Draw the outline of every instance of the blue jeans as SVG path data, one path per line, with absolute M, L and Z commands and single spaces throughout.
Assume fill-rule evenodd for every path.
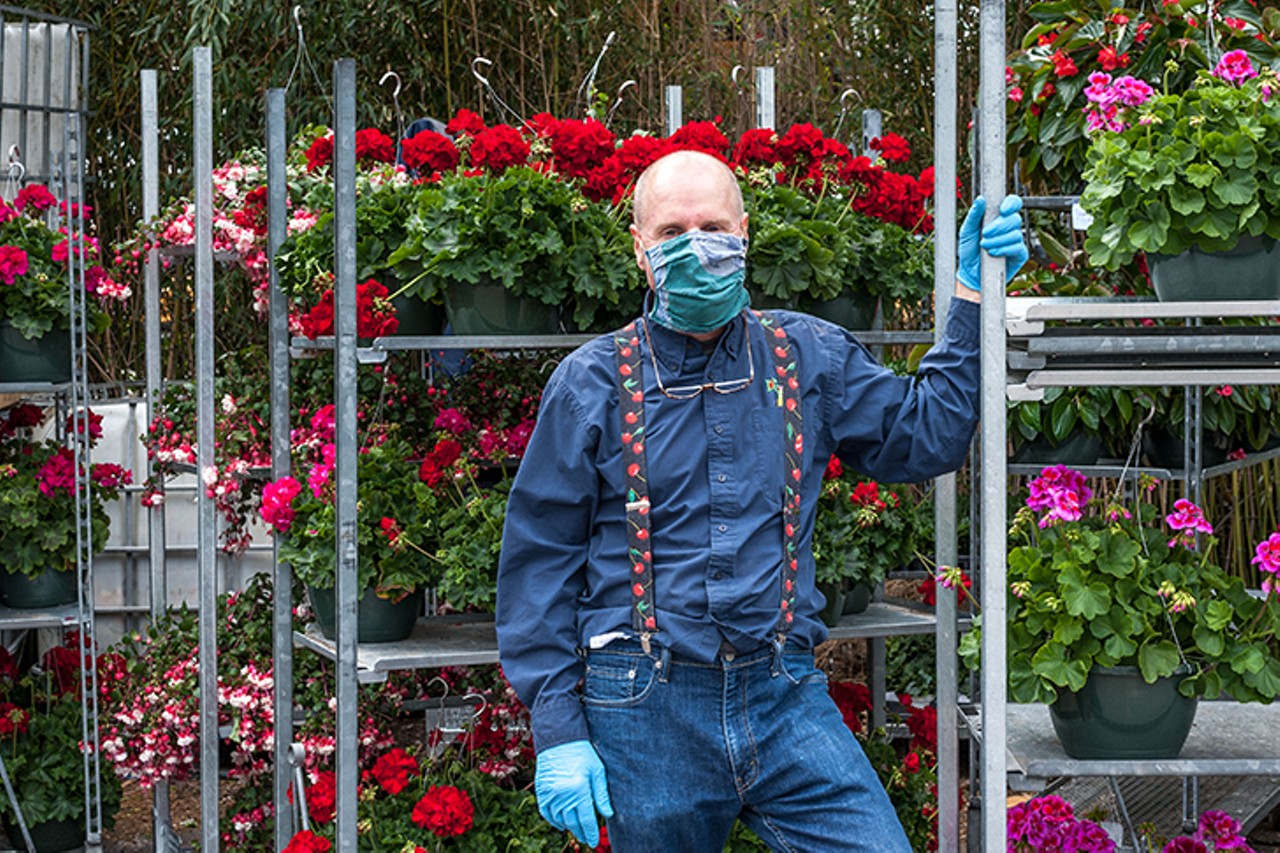
M 819 853 L 826 851 L 910 852 L 910 846 L 884 788 L 828 694 L 825 674 L 814 666 L 813 653 L 789 646 L 781 652 L 771 645 L 742 655 L 724 655 L 711 665 L 675 656 L 656 646 L 647 656 L 636 641 L 615 641 L 605 648 L 585 653 L 584 703 L 591 739 L 604 764 L 614 816 L 608 823 L 609 839 L 616 853 L 721 853 L 736 819 L 740 819 L 774 850 Z

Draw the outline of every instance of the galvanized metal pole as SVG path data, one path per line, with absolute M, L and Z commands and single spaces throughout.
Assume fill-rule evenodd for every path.
M 878 156 L 878 152 L 871 147 L 871 142 L 883 135 L 883 113 L 877 109 L 865 109 L 861 117 L 862 151 L 863 155 L 874 160 Z
M 358 737 L 356 651 L 358 631 L 357 601 L 361 591 L 357 587 L 357 420 L 355 156 L 355 64 L 353 59 L 341 59 L 334 63 L 335 297 L 335 382 L 334 389 L 336 432 L 336 532 L 337 574 L 336 583 L 337 735 L 337 853 L 357 853 Z
M 219 812 L 216 601 L 216 519 L 214 502 L 204 486 L 206 474 L 214 468 L 214 278 L 212 238 L 212 176 L 213 138 L 211 50 L 207 47 L 193 48 L 194 93 L 193 104 L 194 155 L 193 166 L 195 233 L 195 381 L 197 396 L 197 468 L 198 472 L 197 511 L 198 619 L 199 656 L 201 813 L 201 850 L 219 850 Z
M 683 125 L 682 110 L 682 87 L 677 85 L 664 86 L 664 110 L 666 126 L 666 132 L 668 136 L 672 134 Z
M 272 88 L 266 93 L 268 204 L 268 254 L 270 261 L 269 320 L 271 375 L 271 448 L 273 481 L 290 475 L 290 365 L 287 300 L 280 288 L 275 259 L 277 251 L 286 238 L 288 192 L 285 160 L 287 141 L 284 88 Z M 293 834 L 293 814 L 287 799 L 291 780 L 290 751 L 293 738 L 292 715 L 293 690 L 292 629 L 292 572 L 289 564 L 278 559 L 278 544 L 273 544 L 276 553 L 273 589 L 274 722 L 275 726 L 274 757 L 275 850 L 284 850 Z
M 956 233 L 957 109 L 957 0 L 939 0 L 935 3 L 934 190 L 935 212 L 934 254 L 935 342 L 942 341 L 955 287 L 957 259 Z M 959 846 L 959 777 L 957 630 L 957 592 L 938 586 L 936 590 L 936 687 L 938 763 L 937 780 L 938 802 L 938 850 L 942 853 L 957 853 Z M 935 562 L 939 567 L 958 564 L 956 474 L 947 474 L 935 480 Z
M 983 254 L 981 275 L 982 297 L 981 525 L 982 676 L 982 805 L 984 850 L 1000 850 L 1005 848 L 1006 820 L 1007 661 L 1006 656 L 1006 518 L 1007 484 L 1006 434 L 1005 263 Z M 986 222 L 995 218 L 1005 191 L 1005 0 L 982 0 L 980 24 L 980 104 L 982 119 L 978 140 L 981 153 L 980 190 L 987 201 Z
M 756 124 L 757 128 L 777 129 L 776 114 L 775 68 L 771 66 L 763 66 L 755 68 L 755 84 Z

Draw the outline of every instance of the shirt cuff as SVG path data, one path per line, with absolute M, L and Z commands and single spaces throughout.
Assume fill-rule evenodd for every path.
M 952 299 L 944 337 L 946 341 L 968 346 L 974 349 L 978 348 L 980 341 L 981 304 L 961 299 Z
M 589 740 L 588 730 L 580 699 L 577 695 L 555 697 L 535 704 L 530 710 L 531 725 L 535 751 L 539 752 L 564 743 L 577 740 Z

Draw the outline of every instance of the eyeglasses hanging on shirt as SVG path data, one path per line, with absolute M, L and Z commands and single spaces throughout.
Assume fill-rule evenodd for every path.
M 748 364 L 748 376 L 729 380 L 707 382 L 695 385 L 667 387 L 662 382 L 659 364 L 654 351 L 647 318 L 642 316 L 642 324 L 658 390 L 669 399 L 678 400 L 687 400 L 696 398 L 705 391 L 711 391 L 718 394 L 729 394 L 743 390 L 751 385 L 755 376 L 753 355 L 750 343 L 750 328 L 743 315 L 744 333 L 744 344 L 747 350 Z

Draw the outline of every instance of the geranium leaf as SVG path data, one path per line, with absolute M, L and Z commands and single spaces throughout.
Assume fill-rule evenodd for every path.
M 1210 188 L 1212 193 L 1225 205 L 1237 206 L 1246 204 L 1255 197 L 1258 191 L 1257 179 L 1253 174 L 1233 169 L 1226 180 L 1220 180 L 1213 183 Z
M 1171 220 L 1168 210 L 1162 202 L 1156 201 L 1147 205 L 1142 212 L 1142 217 L 1134 221 L 1128 232 L 1128 237 L 1134 246 L 1140 249 L 1152 252 L 1159 251 L 1164 245 Z
M 1182 661 L 1177 648 L 1170 640 L 1160 640 L 1144 643 L 1138 651 L 1138 664 L 1144 679 L 1148 683 L 1153 683 L 1157 678 L 1170 676 Z
M 1084 661 L 1071 658 L 1063 646 L 1050 642 L 1037 651 L 1032 658 L 1032 665 L 1034 672 L 1056 685 L 1073 692 L 1079 691 L 1084 685 L 1088 672 L 1088 668 Z
M 1187 215 L 1199 212 L 1204 209 L 1206 201 L 1202 191 L 1193 186 L 1176 182 L 1169 190 L 1170 205 L 1178 214 Z
M 1211 186 L 1221 173 L 1217 167 L 1210 163 L 1195 163 L 1188 166 L 1185 173 L 1188 182 L 1194 186 L 1202 189 Z

